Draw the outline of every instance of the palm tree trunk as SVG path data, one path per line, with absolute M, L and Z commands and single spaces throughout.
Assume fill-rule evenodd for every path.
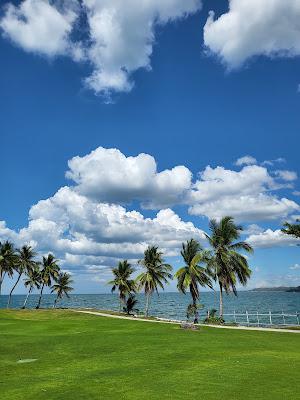
M 148 317 L 150 305 L 150 297 L 151 295 L 149 291 L 146 295 L 146 301 L 145 312 L 145 316 Z
M 2 273 L 1 271 L 0 280 L 0 296 L 2 292 L 1 291 L 2 289 L 2 285 L 6 272 Z
M 198 324 L 199 320 L 199 314 L 197 308 L 197 303 L 194 299 L 193 304 L 195 308 L 194 320 L 194 324 Z
M 223 294 L 222 285 L 223 284 L 219 283 L 220 291 L 219 309 L 219 317 L 222 318 L 223 318 Z
M 58 299 L 58 294 L 57 297 L 55 299 L 54 303 L 53 308 L 56 308 L 56 306 Z
M 194 324 L 198 323 L 199 322 L 198 320 L 199 316 L 197 306 L 197 301 L 199 298 L 199 293 L 197 296 L 197 292 L 195 290 L 195 286 L 192 284 L 190 284 L 190 288 L 189 286 L 191 297 L 192 295 L 192 302 L 194 309 Z
M 120 296 L 119 295 L 119 311 L 121 314 L 121 310 L 122 300 Z
M 12 294 L 17 285 L 18 284 L 22 274 L 22 271 L 21 274 L 20 272 L 16 281 L 9 294 L 8 302 L 7 304 L 7 308 L 9 308 L 11 301 Z
M 33 286 L 30 286 L 30 288 L 26 296 L 24 303 L 22 307 L 22 309 L 25 309 L 26 307 L 27 301 L 30 294 L 33 288 Z
M 39 298 L 38 303 L 36 307 L 36 309 L 39 309 L 40 308 L 42 296 L 45 283 L 43 282 Z

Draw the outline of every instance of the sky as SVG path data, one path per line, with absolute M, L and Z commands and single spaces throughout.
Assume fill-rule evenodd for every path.
M 28 243 L 40 254 L 54 253 L 63 269 L 72 273 L 76 293 L 97 293 L 110 291 L 106 283 L 111 277 L 111 269 L 119 260 L 129 259 L 134 265 L 149 244 L 158 244 L 175 270 L 182 265 L 180 250 L 182 242 L 194 237 L 207 247 L 204 232 L 208 232 L 210 219 L 230 215 L 244 227 L 243 237 L 256 249 L 248 260 L 253 272 L 248 287 L 300 285 L 300 256 L 297 240 L 282 234 L 280 230 L 285 221 L 295 221 L 300 214 L 299 155 L 300 61 L 300 5 L 298 0 L 205 0 L 170 0 L 162 2 L 157 0 L 38 0 L 2 1 L 0 11 L 0 117 L 1 151 L 0 241 L 11 240 L 18 246 Z M 12 283 L 8 279 L 4 285 L 4 293 L 10 289 Z M 174 280 L 166 290 L 177 290 Z M 16 293 L 24 293 L 21 284 Z

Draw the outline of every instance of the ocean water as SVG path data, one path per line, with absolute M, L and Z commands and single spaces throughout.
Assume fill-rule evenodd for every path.
M 300 293 L 274 292 L 259 292 L 241 291 L 237 297 L 230 295 L 224 296 L 224 314 L 230 314 L 234 312 L 238 314 L 247 312 L 250 314 L 266 314 L 270 312 L 277 314 L 283 313 L 290 314 L 300 313 Z M 182 320 L 186 320 L 186 309 L 190 301 L 190 296 L 177 293 L 162 293 L 159 296 L 153 294 L 150 311 L 151 315 L 166 318 Z M 93 308 L 107 310 L 118 310 L 119 304 L 118 296 L 114 294 L 72 294 L 69 299 L 65 298 L 58 303 L 58 307 L 75 308 Z M 201 318 L 204 318 L 208 309 L 218 308 L 219 292 L 202 292 L 200 300 L 203 307 L 200 313 Z M 41 307 L 46 308 L 52 308 L 55 296 L 47 294 L 43 296 Z M 16 308 L 20 308 L 23 304 L 25 297 L 24 295 L 13 295 L 11 307 Z M 137 307 L 142 313 L 144 309 L 145 299 L 143 294 L 137 294 L 138 302 Z M 28 308 L 33 308 L 37 305 L 38 295 L 30 295 L 27 305 Z M 285 324 L 297 324 L 297 317 L 285 317 Z M 6 308 L 7 296 L 3 295 L 0 298 L 0 308 Z M 283 324 L 283 317 L 272 317 L 273 324 Z M 261 323 L 269 323 L 268 315 L 259 317 Z M 245 323 L 245 316 L 237 316 L 236 320 L 241 323 Z M 257 323 L 257 318 L 255 315 L 249 316 L 250 322 Z M 226 321 L 233 321 L 233 316 L 225 316 Z

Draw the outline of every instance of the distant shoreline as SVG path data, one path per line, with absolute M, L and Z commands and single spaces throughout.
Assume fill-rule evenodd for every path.
M 248 291 L 253 292 L 299 292 L 300 294 L 300 286 L 296 287 L 272 287 L 256 288 Z
M 300 286 L 296 287 L 267 287 L 248 289 L 244 288 L 239 290 L 238 294 L 242 293 L 257 292 L 300 292 Z M 78 293 L 74 292 L 70 294 L 71 297 L 78 296 L 86 296 L 105 295 L 109 295 L 118 296 L 110 292 Z M 160 293 L 160 295 L 167 294 L 177 294 L 185 296 L 177 291 L 165 291 Z M 204 290 L 200 293 L 205 294 L 210 293 L 215 293 L 215 294 L 219 293 L 219 290 Z M 14 297 L 22 296 L 22 297 L 26 296 L 26 293 L 15 293 L 11 296 Z M 45 293 L 45 296 L 55 297 L 55 294 Z M 3 293 L 0 297 L 8 297 L 8 293 Z M 38 293 L 33 293 L 32 296 L 38 296 Z

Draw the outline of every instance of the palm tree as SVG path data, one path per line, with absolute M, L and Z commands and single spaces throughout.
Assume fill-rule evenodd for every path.
M 57 296 L 54 302 L 53 308 L 57 307 L 56 306 L 57 301 L 63 297 L 65 294 L 69 299 L 69 293 L 74 289 L 69 285 L 73 283 L 73 280 L 71 279 L 71 275 L 65 272 L 61 272 L 55 280 L 56 283 L 51 287 L 51 293 L 56 292 Z
M 114 279 L 108 282 L 108 284 L 112 285 L 111 293 L 118 289 L 119 295 L 119 310 L 121 313 L 122 302 L 125 303 L 126 295 L 136 291 L 136 286 L 134 280 L 130 279 L 135 270 L 127 260 L 119 262 L 117 267 L 111 269 L 114 276 Z
M 34 260 L 34 256 L 35 258 L 36 254 L 30 246 L 25 245 L 19 250 L 17 250 L 17 260 L 14 268 L 15 270 L 18 274 L 16 281 L 11 290 L 9 294 L 7 306 L 7 308 L 9 308 L 11 301 L 12 294 L 14 290 L 18 284 L 21 277 L 23 273 L 27 273 L 35 267 L 36 262 Z
M 242 241 L 238 241 L 243 228 L 240 226 L 235 224 L 233 218 L 229 216 L 225 216 L 218 222 L 214 219 L 210 221 L 209 230 L 210 228 L 210 235 L 205 234 L 213 250 L 214 255 L 210 264 L 214 279 L 219 283 L 220 293 L 219 318 L 223 318 L 223 290 L 228 294 L 231 290 L 237 296 L 236 284 L 238 280 L 244 287 L 250 277 L 251 273 L 246 257 L 239 253 L 240 250 L 250 253 L 254 251 L 248 243 Z
M 126 302 L 126 306 L 123 307 L 123 311 L 126 312 L 127 315 L 130 315 L 133 311 L 137 312 L 140 311 L 136 308 L 136 304 L 139 303 L 134 294 L 130 294 Z
M 207 267 L 200 266 L 203 264 L 207 264 L 210 259 L 210 253 L 202 248 L 199 242 L 193 239 L 186 242 L 188 243 L 183 243 L 181 252 L 185 265 L 178 270 L 175 275 L 178 281 L 177 287 L 179 291 L 185 294 L 188 289 L 192 298 L 192 303 L 189 305 L 188 310 L 193 310 L 194 314 L 194 323 L 198 323 L 198 306 L 197 302 L 200 296 L 199 285 L 204 287 L 207 286 L 212 288 L 212 284 Z
M 171 265 L 164 263 L 162 256 L 162 252 L 158 251 L 158 246 L 149 246 L 144 253 L 144 258 L 141 260 L 139 260 L 139 264 L 143 266 L 145 270 L 138 276 L 136 280 L 139 288 L 143 288 L 146 296 L 145 315 L 148 316 L 150 304 L 150 300 L 152 295 L 155 290 L 158 294 L 158 287 L 164 289 L 164 284 L 168 283 L 168 279 L 172 279 L 172 274 L 169 272 L 173 270 L 172 269 Z
M 6 275 L 9 277 L 13 276 L 14 269 L 17 259 L 15 251 L 14 246 L 11 242 L 7 241 L 3 243 L 0 242 L 0 294 L 1 296 L 1 292 L 2 284 Z
M 41 273 L 39 267 L 39 263 L 35 263 L 35 264 L 34 268 L 33 268 L 27 272 L 27 278 L 26 278 L 24 283 L 25 287 L 29 287 L 29 290 L 25 299 L 22 309 L 25 309 L 29 295 L 30 295 L 34 287 L 37 287 L 35 288 L 40 289 L 41 281 Z
M 41 301 L 44 288 L 46 286 L 50 287 L 52 283 L 52 280 L 55 280 L 58 276 L 60 268 L 57 264 L 57 260 L 55 258 L 52 254 L 48 254 L 48 256 L 47 257 L 43 256 L 42 264 L 41 277 L 41 289 L 39 298 L 38 303 L 36 307 L 36 310 L 40 308 Z

